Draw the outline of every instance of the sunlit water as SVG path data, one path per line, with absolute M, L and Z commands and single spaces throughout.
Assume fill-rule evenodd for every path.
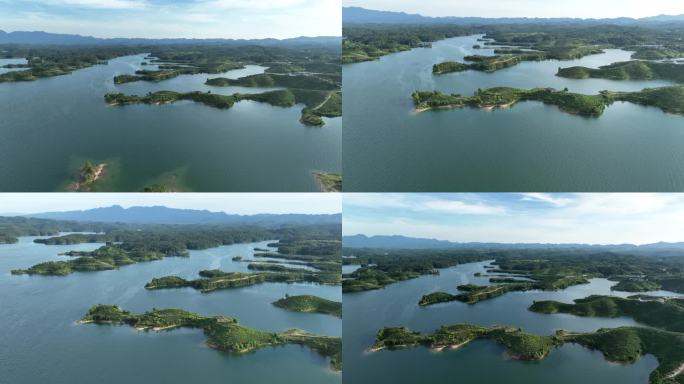
M 493 49 L 473 49 L 479 35 L 436 41 L 433 46 L 385 56 L 373 62 L 351 64 L 343 66 L 345 131 L 344 138 L 345 189 L 350 191 L 676 191 L 684 189 L 684 117 L 665 113 L 658 109 L 620 102 L 614 103 L 599 118 L 587 118 L 564 113 L 554 106 L 547 106 L 540 102 L 521 102 L 511 108 L 491 111 L 467 108 L 414 113 L 410 94 L 417 90 L 430 90 L 471 95 L 479 88 L 506 86 L 523 88 L 550 87 L 588 94 L 597 94 L 600 90 L 633 91 L 672 84 L 666 81 L 617 81 L 598 79 L 567 79 L 555 76 L 558 68 L 578 65 L 596 67 L 630 59 L 630 52 L 613 49 L 577 60 L 528 62 L 491 73 L 471 71 L 435 76 L 431 72 L 433 64 L 449 60 L 462 61 L 464 56 L 472 54 L 493 55 Z
M 139 82 L 114 85 L 113 78 L 118 74 L 132 74 L 139 69 L 156 69 L 155 65 L 142 66 L 145 54 L 111 59 L 107 65 L 100 65 L 76 71 L 69 75 L 40 79 L 34 82 L 0 83 L 0 191 L 51 191 L 62 188 L 75 177 L 76 172 L 86 159 L 110 163 L 109 177 L 103 181 L 101 189 L 116 191 L 140 191 L 147 185 L 172 182 L 180 185 L 182 189 L 198 191 L 318 191 L 318 185 L 310 172 L 319 170 L 339 173 L 341 169 L 341 118 L 327 119 L 325 127 L 308 127 L 299 123 L 302 105 L 289 108 L 274 107 L 264 103 L 244 101 L 225 111 L 189 101 L 160 106 L 152 105 L 109 106 L 103 101 L 106 93 L 144 94 L 161 90 L 187 91 L 209 91 L 223 94 L 263 92 L 274 88 L 212 87 L 204 85 L 205 79 L 219 76 L 235 78 L 263 72 L 265 68 L 252 65 L 222 74 L 184 75 L 157 83 Z
M 155 308 L 180 308 L 206 315 L 225 315 L 237 318 L 241 324 L 258 329 L 280 331 L 295 328 L 326 335 L 341 336 L 342 324 L 340 319 L 325 315 L 296 313 L 274 307 L 271 303 L 285 295 L 311 294 L 337 301 L 341 300 L 341 287 L 310 284 L 265 284 L 204 294 L 190 288 L 152 291 L 144 290 L 144 284 L 153 278 L 168 275 L 196 278 L 199 270 L 217 268 L 229 271 L 246 271 L 247 262 L 232 262 L 232 257 L 239 255 L 251 260 L 254 248 L 265 248 L 269 242 L 230 245 L 201 251 L 192 251 L 189 258 L 167 258 L 157 261 L 126 266 L 114 271 L 75 273 L 65 277 L 33 276 L 10 276 L 11 269 L 25 268 L 39 262 L 67 258 L 57 254 L 71 250 L 93 250 L 101 244 L 50 246 L 32 243 L 35 237 L 23 237 L 18 244 L 0 245 L 0 383 L 76 383 L 84 380 L 101 383 L 138 383 L 149 382 L 180 383 L 196 382 L 267 383 L 341 383 L 341 374 L 332 372 L 326 359 L 305 347 L 289 346 L 270 348 L 239 356 L 220 352 L 207 347 L 201 330 L 181 329 L 158 333 L 137 331 L 127 326 L 80 325 L 76 323 L 92 305 L 100 303 L 115 304 L 136 314 Z
M 633 364 L 618 364 L 607 362 L 600 352 L 589 350 L 578 345 L 568 344 L 553 351 L 546 359 L 536 362 L 513 361 L 505 355 L 503 348 L 490 341 L 475 341 L 459 349 L 438 353 L 423 347 L 370 353 L 366 350 L 374 343 L 376 332 L 386 326 L 405 326 L 421 332 L 432 332 L 442 325 L 465 323 L 484 325 L 504 324 L 520 327 L 526 332 L 547 335 L 560 329 L 589 332 L 602 328 L 640 325 L 630 318 L 591 318 L 560 314 L 550 315 L 534 313 L 526 309 L 536 300 L 555 300 L 568 303 L 592 294 L 628 296 L 623 292 L 611 292 L 610 287 L 616 283 L 603 279 L 592 279 L 590 284 L 574 286 L 564 290 L 552 292 L 535 291 L 510 293 L 472 305 L 459 302 L 444 303 L 426 307 L 417 306 L 420 298 L 427 293 L 438 291 L 457 292 L 458 285 L 471 283 L 481 285 L 489 284 L 487 276 L 475 277 L 476 272 L 486 273 L 484 267 L 488 262 L 465 264 L 442 270 L 439 276 L 426 276 L 394 284 L 379 290 L 344 295 L 344 344 L 345 380 L 354 383 L 457 383 L 464 384 L 487 383 L 547 383 L 576 384 L 610 383 L 647 384 L 649 374 L 657 365 L 657 360 L 649 354 Z M 673 295 L 670 291 L 648 294 Z

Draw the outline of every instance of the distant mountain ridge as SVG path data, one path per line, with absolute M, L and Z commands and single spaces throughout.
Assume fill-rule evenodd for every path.
M 49 45 L 162 45 L 185 44 L 218 44 L 239 46 L 246 45 L 278 46 L 289 47 L 313 45 L 313 46 L 341 44 L 341 37 L 330 36 L 308 37 L 300 37 L 284 39 L 223 39 L 219 38 L 205 39 L 190 39 L 180 38 L 158 39 L 134 38 L 101 38 L 72 34 L 51 33 L 42 31 L 21 31 L 7 32 L 0 30 L 0 44 L 26 44 Z
M 509 24 L 579 24 L 613 24 L 620 25 L 643 24 L 675 23 L 684 22 L 684 15 L 662 15 L 637 19 L 624 17 L 600 19 L 562 18 L 531 18 L 523 17 L 495 18 L 456 16 L 433 17 L 400 12 L 373 10 L 357 7 L 342 7 L 343 24 L 451 24 L 474 25 Z
M 341 214 L 320 214 L 316 215 L 300 214 L 265 214 L 245 215 L 229 214 L 222 212 L 213 212 L 206 210 L 178 209 L 161 206 L 141 207 L 133 207 L 125 208 L 115 205 L 110 207 L 98 208 L 86 210 L 30 214 L 25 216 L 35 218 L 72 221 L 111 223 L 117 222 L 143 224 L 214 224 L 259 225 L 306 224 L 312 225 L 341 223 Z
M 349 248 L 407 249 L 486 249 L 491 250 L 514 249 L 579 249 L 584 248 L 605 251 L 632 251 L 638 253 L 644 251 L 652 252 L 657 251 L 684 256 L 684 242 L 670 243 L 663 242 L 639 245 L 629 244 L 612 244 L 608 245 L 586 244 L 576 244 L 570 243 L 564 244 L 542 243 L 511 243 L 481 242 L 454 242 L 443 240 L 409 237 L 396 235 L 388 236 L 368 236 L 361 234 L 347 236 L 343 236 L 343 246 Z

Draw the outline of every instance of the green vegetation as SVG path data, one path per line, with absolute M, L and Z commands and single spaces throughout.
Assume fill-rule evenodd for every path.
M 208 79 L 205 84 L 215 86 L 272 87 L 283 87 L 287 89 L 280 92 L 289 94 L 288 104 L 283 106 L 291 106 L 295 104 L 304 104 L 300 122 L 306 125 L 317 126 L 325 125 L 322 117 L 341 117 L 342 99 L 340 90 L 341 84 L 337 78 L 326 76 L 308 74 L 304 75 L 288 75 L 265 73 L 236 79 L 220 78 Z M 257 99 L 251 99 L 257 101 L 262 101 Z
M 286 295 L 286 297 L 277 301 L 272 303 L 274 306 L 295 312 L 314 313 L 320 313 L 335 316 L 341 318 L 342 316 L 342 303 L 333 301 L 310 295 L 290 296 Z
M 646 106 L 656 107 L 667 113 L 684 115 L 684 85 L 655 88 L 647 88 L 637 92 L 610 92 L 608 96 L 617 101 L 624 101 Z
M 645 292 L 658 290 L 662 287 L 658 282 L 641 279 L 626 279 L 620 281 L 615 285 L 610 288 L 613 290 L 627 292 Z
M 490 110 L 496 108 L 504 108 L 512 106 L 520 101 L 540 101 L 546 104 L 555 105 L 564 112 L 590 117 L 598 117 L 603 113 L 606 107 L 616 101 L 624 101 L 647 106 L 653 106 L 669 113 L 684 115 L 684 85 L 667 87 L 647 88 L 637 92 L 615 92 L 603 91 L 598 95 L 586 95 L 557 90 L 550 88 L 538 88 L 527 90 L 505 87 L 499 87 L 479 90 L 472 96 L 462 96 L 458 94 L 447 95 L 437 91 L 415 91 L 412 96 L 416 110 L 421 112 L 433 109 L 442 108 L 476 107 Z
M 207 345 L 218 350 L 240 354 L 249 352 L 266 347 L 289 344 L 297 344 L 306 346 L 320 354 L 331 359 L 331 367 L 336 370 L 342 370 L 341 351 L 341 337 L 319 336 L 295 329 L 280 333 L 256 330 L 240 325 L 235 318 L 221 316 L 207 317 L 179 309 L 154 309 L 143 314 L 132 314 L 114 305 L 96 305 L 91 308 L 81 321 L 83 323 L 126 325 L 142 330 L 158 331 L 182 327 L 202 329 L 207 338 Z
M 439 274 L 438 269 L 451 267 L 465 263 L 488 260 L 486 256 L 471 252 L 467 252 L 443 250 L 392 250 L 370 249 L 354 249 L 353 252 L 356 257 L 352 259 L 344 258 L 344 264 L 358 264 L 362 266 L 349 275 L 345 275 L 343 282 L 343 292 L 348 293 L 377 289 L 401 281 L 416 278 L 424 275 Z
M 188 287 L 198 290 L 204 293 L 211 292 L 217 290 L 238 288 L 248 286 L 270 282 L 273 283 L 290 283 L 309 282 L 323 284 L 336 285 L 341 283 L 341 276 L 339 272 L 315 272 L 292 268 L 288 268 L 278 265 L 269 265 L 262 269 L 270 272 L 245 273 L 239 272 L 226 272 L 218 270 L 204 270 L 199 272 L 201 278 L 194 280 L 188 280 L 175 276 L 168 276 L 154 279 L 145 285 L 146 289 L 152 290 L 173 288 Z M 279 271 L 270 271 L 275 268 Z
M 114 225 L 97 223 L 88 223 L 68 221 L 62 221 L 20 217 L 0 217 L 0 244 L 10 244 L 18 242 L 18 237 L 23 236 L 55 236 L 62 232 L 99 232 L 112 230 L 118 226 Z M 44 243 L 46 239 L 35 239 L 35 243 Z
M 477 339 L 486 339 L 493 340 L 504 347 L 511 358 L 522 360 L 540 360 L 547 356 L 550 351 L 562 343 L 560 339 L 550 336 L 540 336 L 524 333 L 521 329 L 507 326 L 499 326 L 487 327 L 468 324 L 458 324 L 442 327 L 432 334 L 421 334 L 417 332 L 412 332 L 404 327 L 387 327 L 378 332 L 375 344 L 371 348 L 372 352 L 387 348 L 392 349 L 420 345 L 424 345 L 437 350 L 441 350 L 445 348 L 457 348 Z
M 502 295 L 508 292 L 517 291 L 542 290 L 548 291 L 564 289 L 570 286 L 589 283 L 589 281 L 583 277 L 575 276 L 539 276 L 537 281 L 528 282 L 512 281 L 508 284 L 480 286 L 470 284 L 458 286 L 459 290 L 465 292 L 455 295 L 443 292 L 436 292 L 423 296 L 419 302 L 419 305 L 424 306 L 445 302 L 454 301 L 459 301 L 471 304 L 475 304 L 481 301 L 491 299 Z
M 559 313 L 566 313 L 584 317 L 617 317 L 628 316 L 643 324 L 675 332 L 684 332 L 684 304 L 683 300 L 660 298 L 661 299 L 625 298 L 592 295 L 586 298 L 575 300 L 575 304 L 567 304 L 554 301 L 537 301 L 529 308 L 531 311 L 548 314 Z
M 559 68 L 557 76 L 576 79 L 597 78 L 616 80 L 658 80 L 656 79 L 669 80 L 679 83 L 684 83 L 684 66 L 672 63 L 667 63 L 643 61 L 629 61 L 627 62 L 620 62 L 602 66 L 597 69 L 577 66 L 565 68 Z
M 444 62 L 433 65 L 433 69 L 432 70 L 433 74 L 443 74 L 457 72 L 461 72 L 470 69 L 468 65 L 459 62 L 447 61 L 449 62 Z
M 505 348 L 508 355 L 517 360 L 539 360 L 544 358 L 554 349 L 566 343 L 576 343 L 588 348 L 601 351 L 607 360 L 624 363 L 632 363 L 647 354 L 652 354 L 658 359 L 659 365 L 650 375 L 649 384 L 674 384 L 684 382 L 684 377 L 681 373 L 684 366 L 684 338 L 682 334 L 637 327 L 623 327 L 611 329 L 601 329 L 592 333 L 574 333 L 561 330 L 550 336 L 539 336 L 525 333 L 519 328 L 503 326 L 484 327 L 468 324 L 456 324 L 458 325 L 443 326 L 432 334 L 423 334 L 411 331 L 403 327 L 387 327 L 378 332 L 375 343 L 369 350 L 374 351 L 422 345 L 438 350 L 446 348 L 458 348 L 474 340 L 481 339 L 492 340 Z
M 107 163 L 94 164 L 90 161 L 86 161 L 79 171 L 77 181 L 75 181 L 68 186 L 68 191 L 79 192 L 90 192 L 96 182 L 102 178 L 105 172 L 105 168 L 107 167 Z
M 33 81 L 38 79 L 71 74 L 74 71 L 100 64 L 104 64 L 110 59 L 120 56 L 141 53 L 141 47 L 115 46 L 54 46 L 18 45 L 2 45 L 0 51 L 6 51 L 6 57 L 25 57 L 29 63 L 18 66 L 14 68 L 29 68 L 25 70 L 7 72 L 0 75 L 0 83 L 7 82 Z
M 39 239 L 35 242 L 46 244 L 68 244 L 105 242 L 107 244 L 92 252 L 83 252 L 71 251 L 64 254 L 73 258 L 66 261 L 54 261 L 38 264 L 26 269 L 13 270 L 13 274 L 65 275 L 78 271 L 95 271 L 116 269 L 123 266 L 140 262 L 152 261 L 171 256 L 189 256 L 189 250 L 205 249 L 238 243 L 245 243 L 280 238 L 285 247 L 298 245 L 297 250 L 310 250 L 321 254 L 316 256 L 300 255 L 281 255 L 285 257 L 309 258 L 312 266 L 324 268 L 320 273 L 308 272 L 317 276 L 291 277 L 289 272 L 279 278 L 284 282 L 290 278 L 308 281 L 327 283 L 332 280 L 339 281 L 340 262 L 339 239 L 340 229 L 338 225 L 285 225 L 274 228 L 267 226 L 195 225 L 129 225 L 121 224 L 113 225 L 83 224 L 67 228 L 98 230 L 106 233 L 88 234 L 72 234 L 45 239 Z M 291 271 L 296 274 L 302 271 Z
M 321 192 L 342 192 L 342 177 L 340 174 L 324 172 L 313 172 L 320 185 Z
M 598 116 L 602 114 L 606 106 L 610 104 L 613 100 L 610 96 L 602 94 L 598 95 L 585 95 L 556 90 L 549 88 L 538 88 L 527 90 L 505 87 L 498 87 L 478 91 L 472 96 L 462 96 L 457 94 L 447 95 L 437 91 L 431 92 L 418 91 L 413 93 L 412 97 L 417 111 L 424 111 L 437 108 L 454 108 L 467 106 L 486 109 L 503 108 L 511 106 L 520 101 L 540 101 L 546 104 L 555 105 L 564 112 L 585 116 Z
M 343 25 L 343 44 L 342 63 L 351 63 L 374 60 L 382 56 L 392 53 L 404 51 L 420 47 L 430 47 L 431 42 L 451 37 L 463 36 L 475 33 L 473 29 L 454 25 L 403 25 Z
M 165 250 L 165 253 L 157 249 L 137 249 L 131 250 L 125 249 L 120 245 L 107 245 L 91 252 L 73 252 L 67 253 L 67 256 L 74 256 L 74 259 L 67 261 L 52 261 L 37 264 L 27 269 L 13 270 L 11 273 L 16 275 L 29 274 L 64 276 L 74 272 L 88 272 L 117 269 L 119 267 L 136 263 L 157 260 L 170 256 L 188 256 L 187 251 L 179 252 L 175 252 L 178 250 Z
M 521 51 L 521 53 L 490 56 L 474 55 L 464 57 L 465 60 L 473 63 L 467 64 L 456 62 L 446 62 L 437 64 L 433 66 L 433 74 L 441 74 L 464 71 L 469 69 L 486 72 L 493 72 L 516 65 L 523 61 L 541 61 L 551 58 L 546 53 L 540 52 L 529 52 Z
M 473 246 L 468 248 L 448 250 L 415 250 L 344 248 L 345 254 L 355 258 L 343 258 L 344 264 L 356 264 L 362 266 L 354 272 L 346 275 L 343 284 L 343 292 L 354 292 L 381 288 L 389 284 L 429 274 L 436 274 L 438 269 L 452 267 L 459 264 L 489 260 L 495 260 L 492 266 L 485 266 L 487 273 L 515 277 L 515 280 L 501 280 L 495 282 L 515 284 L 531 284 L 537 287 L 531 289 L 551 290 L 562 289 L 572 285 L 584 283 L 589 278 L 605 278 L 615 281 L 633 281 L 638 278 L 656 282 L 665 290 L 684 293 L 684 259 L 680 258 L 678 252 L 659 251 L 650 251 L 640 254 L 630 251 L 620 251 L 606 252 L 600 249 L 582 248 L 521 248 L 503 249 Z M 520 281 L 521 277 L 530 281 Z

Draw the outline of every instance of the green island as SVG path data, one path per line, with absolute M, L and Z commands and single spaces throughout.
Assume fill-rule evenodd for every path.
M 285 297 L 272 303 L 274 306 L 295 312 L 312 313 L 320 313 L 334 316 L 340 318 L 342 317 L 342 303 L 333 301 L 310 295 L 291 296 L 287 295 Z
M 385 349 L 394 349 L 421 345 L 440 351 L 446 348 L 459 348 L 475 340 L 491 340 L 502 346 L 511 358 L 517 360 L 540 360 L 544 358 L 556 348 L 566 343 L 575 343 L 590 349 L 601 351 L 608 361 L 623 363 L 633 363 L 646 354 L 651 354 L 657 358 L 659 365 L 650 375 L 649 380 L 650 384 L 674 384 L 684 382 L 684 335 L 660 330 L 637 327 L 624 327 L 608 329 L 601 329 L 591 333 L 578 333 L 559 330 L 554 335 L 542 336 L 525 333 L 519 328 L 507 326 L 497 326 L 487 327 L 468 324 L 455 324 L 441 327 L 432 334 L 423 334 L 411 331 L 404 327 L 386 327 L 377 333 L 375 344 L 368 349 L 373 352 Z
M 332 370 L 342 371 L 342 341 L 340 337 L 321 336 L 294 329 L 279 333 L 252 329 L 239 324 L 237 319 L 224 316 L 218 316 L 208 317 L 179 309 L 154 309 L 143 314 L 132 314 L 114 305 L 100 305 L 93 306 L 81 320 L 82 325 L 88 323 L 118 325 L 127 325 L 142 331 L 156 331 L 169 330 L 182 327 L 202 329 L 207 339 L 207 346 L 222 351 L 240 354 L 251 352 L 262 348 L 280 345 L 293 344 L 306 346 L 323 356 L 330 358 L 330 363 Z
M 661 289 L 661 284 L 657 282 L 639 278 L 635 279 L 627 279 L 619 281 L 617 284 L 611 287 L 612 290 L 627 292 L 642 292 L 655 291 Z
M 623 298 L 608 296 L 593 295 L 588 297 L 575 300 L 573 305 L 554 301 L 536 301 L 529 307 L 530 311 L 547 314 L 565 313 L 583 317 L 606 317 L 610 318 L 628 316 L 643 324 L 669 331 L 684 333 L 684 299 L 666 298 L 649 298 L 637 297 Z
M 20 275 L 24 274 L 33 275 L 41 275 L 64 276 L 68 275 L 74 272 L 91 272 L 117 269 L 122 266 L 143 262 L 159 260 L 165 257 L 174 256 L 188 257 L 187 251 L 181 251 L 174 249 L 168 249 L 165 254 L 158 249 L 125 249 L 119 245 L 107 245 L 91 252 L 69 252 L 65 255 L 75 257 L 71 260 L 65 261 L 50 261 L 37 264 L 27 269 L 22 269 L 12 270 L 11 273 L 15 275 Z
M 313 172 L 313 174 L 316 178 L 319 184 L 320 188 L 322 192 L 342 192 L 342 175 L 336 173 L 322 172 Z
M 511 281 L 507 284 L 480 286 L 471 284 L 457 286 L 458 290 L 464 292 L 456 295 L 454 295 L 444 292 L 435 292 L 423 296 L 419 302 L 419 306 L 426 306 L 439 303 L 454 301 L 461 301 L 469 304 L 473 304 L 500 296 L 508 292 L 537 290 L 548 291 L 562 290 L 574 285 L 587 284 L 590 282 L 585 278 L 580 276 L 545 276 L 543 277 L 537 277 L 540 281 L 528 282 Z
M 336 78 L 332 78 L 328 76 L 312 75 L 293 75 L 269 73 L 263 73 L 236 79 L 222 78 L 211 78 L 206 81 L 206 85 L 221 87 L 233 86 L 250 87 L 284 87 L 292 96 L 292 105 L 301 103 L 305 106 L 302 111 L 300 122 L 306 125 L 317 126 L 325 125 L 321 117 L 341 117 L 342 99 L 340 89 L 341 85 Z
M 578 66 L 563 68 L 559 68 L 556 76 L 575 79 L 599 78 L 614 80 L 669 80 L 678 83 L 684 83 L 684 68 L 680 65 L 672 63 L 643 61 L 639 60 L 635 61 L 619 62 L 608 65 L 602 66 L 597 69 Z
M 70 74 L 75 71 L 96 65 L 105 64 L 110 59 L 117 57 L 140 53 L 140 48 L 124 46 L 90 46 L 86 47 L 68 46 L 43 46 L 14 44 L 3 45 L 0 50 L 5 51 L 4 56 L 14 58 L 26 58 L 28 64 L 10 64 L 12 68 L 28 68 L 24 70 L 13 71 L 0 74 L 0 83 L 34 81 L 39 79 Z
M 335 272 L 314 272 L 274 265 L 264 269 L 270 270 L 275 268 L 280 272 L 261 272 L 253 273 L 231 272 L 226 272 L 219 270 L 205 270 L 198 272 L 201 278 L 193 280 L 188 280 L 175 276 L 167 276 L 153 279 L 145 285 L 146 289 L 153 290 L 175 288 L 189 287 L 205 293 L 211 292 L 216 290 L 237 288 L 265 283 L 293 283 L 308 282 L 321 284 L 336 285 L 340 284 L 341 278 L 340 274 Z
M 117 226 L 111 224 L 64 221 L 22 217 L 0 217 L 0 244 L 13 244 L 18 242 L 18 237 L 25 236 L 58 236 L 60 232 L 100 232 L 112 230 Z M 46 239 L 37 239 L 33 242 L 40 243 L 46 241 Z M 80 234 L 83 236 L 92 236 Z
M 280 280 L 297 279 L 304 281 L 314 281 L 319 280 L 324 283 L 340 279 L 340 252 L 339 227 L 331 224 L 319 225 L 287 225 L 277 228 L 258 226 L 205 225 L 157 225 L 107 224 L 83 224 L 64 222 L 45 221 L 46 227 L 42 227 L 44 221 L 28 221 L 36 227 L 33 231 L 46 231 L 50 228 L 98 232 L 89 234 L 77 233 L 36 240 L 34 242 L 47 245 L 56 245 L 90 243 L 106 243 L 95 251 L 70 251 L 63 254 L 71 259 L 63 261 L 50 261 L 37 264 L 29 268 L 12 270 L 12 274 L 46 275 L 63 276 L 76 272 L 88 272 L 118 269 L 123 266 L 177 256 L 185 257 L 189 256 L 189 250 L 199 250 L 213 248 L 224 245 L 281 239 L 277 246 L 282 248 L 283 252 L 296 252 L 305 254 L 297 255 L 285 253 L 279 256 L 286 258 L 298 258 L 307 260 L 313 268 L 318 268 L 319 272 L 312 272 L 292 269 L 281 273 Z M 12 217 L 15 229 L 7 228 L 8 237 L 12 234 L 27 235 L 26 223 Z
M 352 63 L 373 60 L 388 54 L 424 47 L 430 47 L 432 42 L 453 37 L 482 34 L 486 35 L 477 49 L 494 47 L 496 55 L 538 55 L 543 59 L 570 60 L 601 52 L 607 48 L 619 48 L 636 51 L 632 58 L 643 59 L 648 54 L 652 59 L 661 54 L 673 58 L 683 56 L 684 47 L 676 34 L 667 28 L 644 28 L 629 26 L 597 25 L 588 26 L 580 25 L 541 25 L 530 23 L 503 25 L 494 24 L 478 26 L 470 26 L 444 23 L 434 24 L 382 24 L 344 23 L 343 28 L 343 42 L 342 63 Z M 657 47 L 651 46 L 655 42 L 659 43 Z M 531 56 L 529 60 L 537 60 Z
M 95 164 L 90 161 L 86 161 L 80 169 L 77 179 L 66 188 L 70 191 L 75 192 L 89 192 L 98 180 L 99 180 L 104 176 L 107 163 L 103 163 Z
M 582 283 L 591 278 L 605 278 L 618 283 L 611 289 L 618 290 L 623 282 L 655 281 L 658 289 L 684 293 L 684 263 L 678 255 L 653 251 L 638 253 L 629 250 L 613 249 L 607 253 L 604 248 L 580 247 L 576 249 L 545 248 L 513 249 L 505 250 L 474 246 L 470 248 L 445 250 L 350 248 L 343 248 L 344 254 L 353 258 L 343 257 L 343 265 L 361 265 L 355 272 L 343 275 L 343 292 L 347 293 L 378 289 L 390 284 L 431 274 L 438 274 L 440 269 L 452 267 L 460 264 L 495 260 L 484 268 L 488 273 L 511 277 L 495 277 L 493 282 L 513 284 L 523 290 L 530 289 L 555 290 Z M 643 286 L 643 292 L 651 290 L 655 285 Z M 500 288 L 495 294 L 504 293 L 508 288 Z M 447 294 L 438 297 L 445 298 L 456 295 Z M 485 293 L 492 288 L 483 287 Z M 462 286 L 470 289 L 478 286 Z M 539 288 L 528 288 L 534 284 Z M 471 289 L 470 294 L 478 291 Z
M 657 88 L 648 88 L 635 92 L 618 92 L 602 91 L 597 95 L 587 95 L 568 92 L 567 90 L 557 90 L 550 88 L 537 88 L 528 90 L 506 87 L 496 87 L 478 91 L 472 96 L 462 96 L 458 94 L 447 95 L 438 91 L 416 91 L 411 95 L 417 112 L 422 112 L 435 109 L 468 107 L 481 108 L 487 110 L 510 107 L 521 101 L 539 101 L 549 105 L 554 105 L 564 112 L 581 116 L 592 117 L 598 117 L 603 113 L 606 107 L 617 101 L 624 101 L 646 106 L 656 107 L 667 113 L 684 115 L 684 86 L 677 85 Z
M 450 61 L 433 65 L 433 74 L 437 75 L 468 70 L 474 70 L 486 72 L 494 72 L 498 70 L 514 66 L 524 61 L 540 61 L 554 58 L 543 52 L 523 52 L 525 53 L 510 54 L 489 56 L 477 55 L 465 56 L 464 60 L 471 62 L 471 64 L 462 63 Z

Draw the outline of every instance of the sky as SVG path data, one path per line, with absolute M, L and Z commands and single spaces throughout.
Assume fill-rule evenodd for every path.
M 684 194 L 529 194 L 496 193 L 492 194 L 346 194 L 343 198 L 343 235 L 398 235 L 463 242 L 542 243 L 618 244 L 624 243 L 637 244 L 684 241 Z
M 88 35 L 98 37 L 186 38 L 286 38 L 304 36 L 341 36 L 341 5 L 340 0 L 0 0 L 0 31 L 36 31 Z
M 21 214 L 90 209 L 115 205 L 119 205 L 125 208 L 133 206 L 153 206 L 160 205 L 173 208 L 194 209 L 204 209 L 215 212 L 221 211 L 232 214 L 248 214 L 269 213 L 280 214 L 289 213 L 318 214 L 341 213 L 341 194 L 331 193 L 207 193 L 200 194 L 194 193 L 162 194 L 134 193 L 89 193 L 85 194 L 69 193 L 3 193 L 0 197 L 0 213 L 7 214 Z
M 378 10 L 397 11 L 421 14 L 425 16 L 467 16 L 490 17 L 542 17 L 604 18 L 627 17 L 639 18 L 663 14 L 672 15 L 684 14 L 684 1 L 680 0 L 564 0 L 483 0 L 479 1 L 471 0 L 343 0 L 344 6 L 355 6 Z

